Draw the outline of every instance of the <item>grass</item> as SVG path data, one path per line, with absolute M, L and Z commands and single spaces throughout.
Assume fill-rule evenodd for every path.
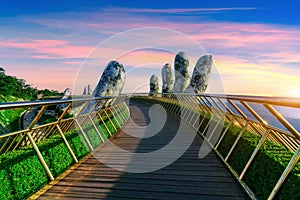
M 25 110 L 24 108 L 20 108 L 18 109 L 14 109 L 0 110 L 0 134 L 5 134 L 3 133 L 15 131 L 19 129 L 19 124 L 18 122 L 20 114 Z M 23 99 L 18 98 L 11 96 L 6 96 L 0 95 L 0 103 L 7 102 L 14 102 L 23 101 Z
M 0 195 L 1 199 L 25 199 L 43 187 L 50 181 L 35 152 L 31 146 L 28 146 L 0 155 Z M 60 135 L 54 135 L 37 143 L 38 146 L 53 176 L 57 177 L 68 169 L 75 163 L 62 139 Z M 83 137 L 82 133 L 77 132 L 77 130 L 72 130 L 64 134 L 66 137 L 74 153 L 79 160 L 89 153 L 89 149 Z M 93 147 L 95 148 L 99 146 L 102 142 L 97 133 L 92 127 L 91 125 L 85 125 L 83 128 Z M 99 122 L 96 126 L 106 140 L 110 136 L 104 125 Z M 111 133 L 115 133 L 115 130 L 108 119 L 103 120 Z M 117 127 L 116 119 L 112 119 L 113 122 L 117 129 L 121 127 Z M 116 116 L 117 120 L 120 121 L 120 116 Z

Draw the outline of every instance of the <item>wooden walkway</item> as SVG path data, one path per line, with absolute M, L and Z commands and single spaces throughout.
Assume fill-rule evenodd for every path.
M 234 178 L 225 167 L 220 159 L 219 159 L 212 150 L 205 158 L 199 159 L 198 154 L 202 142 L 202 138 L 197 136 L 186 152 L 177 160 L 167 167 L 148 173 L 133 173 L 118 171 L 103 164 L 96 158 L 107 158 L 107 162 L 114 164 L 123 169 L 130 165 L 130 159 L 126 158 L 122 159 L 122 156 L 112 153 L 111 145 L 108 142 L 97 148 L 92 156 L 80 165 L 63 179 L 59 181 L 51 188 L 47 192 L 40 196 L 40 199 L 176 199 L 180 200 L 189 199 L 249 199 Z M 152 152 L 163 147 L 171 141 L 175 134 L 180 122 L 178 117 L 168 113 L 166 124 L 161 131 L 152 137 L 144 138 L 133 137 L 125 133 L 143 131 L 143 129 L 138 129 L 132 122 L 128 122 L 111 140 L 117 146 L 131 152 L 140 153 Z M 148 113 L 149 107 L 145 105 L 134 103 L 130 108 L 132 117 L 136 123 L 143 126 L 147 124 L 150 120 L 146 113 Z M 138 163 L 137 169 L 147 167 L 142 163 Z M 152 165 L 160 164 L 158 159 Z M 159 160 L 164 161 L 163 155 Z M 171 154 L 172 152 L 166 152 Z

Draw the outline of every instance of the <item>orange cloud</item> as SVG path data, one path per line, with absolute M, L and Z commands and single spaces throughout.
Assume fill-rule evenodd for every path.
M 166 63 L 170 63 L 173 64 L 173 62 L 175 55 L 172 53 L 160 51 L 138 50 L 140 51 L 136 51 L 130 52 L 116 59 L 125 66 L 129 66 L 138 67 L 144 65 L 153 66 L 154 68 L 161 67 Z

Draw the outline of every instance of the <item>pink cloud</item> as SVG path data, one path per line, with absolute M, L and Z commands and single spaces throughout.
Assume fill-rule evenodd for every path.
M 159 27 L 168 28 L 182 32 L 186 34 L 197 41 L 201 44 L 209 45 L 209 47 L 214 48 L 240 47 L 254 47 L 261 48 L 260 45 L 268 44 L 268 46 L 264 46 L 264 49 L 269 48 L 274 52 L 274 46 L 281 49 L 285 48 L 289 48 L 291 44 L 300 44 L 298 37 L 300 30 L 286 26 L 260 24 L 224 23 L 215 22 L 209 23 L 180 23 L 161 20 L 155 21 L 146 17 L 124 17 L 124 19 L 120 18 L 116 20 L 104 20 L 107 18 L 101 14 L 97 13 L 88 17 L 91 17 L 89 18 L 102 19 L 100 23 L 87 21 L 87 22 L 82 21 L 74 22 L 73 20 L 62 22 L 61 20 L 56 22 L 51 19 L 51 26 L 56 26 L 61 27 L 60 23 L 69 24 L 75 29 L 81 29 L 82 31 L 93 32 L 100 32 L 112 35 L 120 32 L 120 31 L 134 28 L 149 27 Z M 47 19 L 43 19 L 43 22 L 37 21 L 37 23 L 47 23 Z
M 89 42 L 97 40 L 98 43 L 104 40 L 103 34 L 107 34 L 111 35 L 126 30 L 133 28 L 148 27 L 161 27 L 179 31 L 185 34 L 196 41 L 210 51 L 213 55 L 222 75 L 234 75 L 234 80 L 224 78 L 224 82 L 228 85 L 230 93 L 237 91 L 241 91 L 240 87 L 247 88 L 255 93 L 256 89 L 252 86 L 257 83 L 261 88 L 260 92 L 267 91 L 276 92 L 277 88 L 283 88 L 279 84 L 278 79 L 286 81 L 284 86 L 300 84 L 298 80 L 300 72 L 292 73 L 288 66 L 289 62 L 300 62 L 300 52 L 300 28 L 273 24 L 214 22 L 207 23 L 197 22 L 179 22 L 166 18 L 152 18 L 142 15 L 143 12 L 152 13 L 170 13 L 213 12 L 217 11 L 236 10 L 250 10 L 256 8 L 220 8 L 208 10 L 200 8 L 173 9 L 159 10 L 146 8 L 142 9 L 105 8 L 97 12 L 93 12 L 89 13 L 85 12 L 79 13 L 73 17 L 75 13 L 65 13 L 53 16 L 40 16 L 27 18 L 28 21 L 42 25 L 72 31 L 77 37 L 73 40 L 85 38 Z M 11 47 L 31 50 L 33 58 L 82 58 L 87 56 L 94 47 L 85 45 L 74 45 L 64 40 L 49 40 L 31 40 L 24 43 L 16 41 L 0 43 L 0 47 Z M 138 66 L 143 63 L 155 62 L 156 63 L 173 62 L 172 56 L 158 52 L 141 51 L 128 54 L 118 59 L 126 66 Z M 105 66 L 108 61 L 102 58 L 108 58 L 112 55 L 120 55 L 122 51 L 121 47 L 100 49 L 92 57 L 96 57 L 95 65 Z M 176 38 L 172 38 L 174 42 L 167 42 L 171 45 L 185 46 Z M 78 65 L 80 62 L 72 61 L 67 61 L 63 64 L 72 65 Z M 166 43 L 164 38 L 157 37 L 156 40 L 162 44 Z M 122 12 L 122 17 L 116 16 L 113 10 Z M 102 34 L 100 39 L 92 35 L 96 33 Z M 138 36 L 134 42 L 140 42 Z M 269 84 L 263 84 L 265 80 Z M 153 66 L 154 69 L 160 65 Z M 266 79 L 265 74 L 270 78 Z M 67 16 L 62 18 L 62 15 Z
M 223 26 L 217 25 L 217 27 L 211 26 L 205 27 L 210 30 L 209 32 L 199 33 L 190 36 L 200 42 L 206 42 L 211 45 L 209 46 L 221 48 L 234 47 L 243 47 L 247 48 L 256 46 L 257 47 L 263 50 L 269 50 L 274 51 L 274 45 L 278 49 L 282 50 L 282 48 L 290 48 L 291 44 L 298 41 L 295 41 L 296 35 L 300 33 L 299 29 L 290 31 L 278 30 L 270 29 L 274 27 L 265 27 L 253 25 L 254 29 L 248 31 L 246 25 L 236 24 L 232 24 L 229 30 L 227 24 L 224 31 Z
M 12 48 L 27 49 L 31 50 L 33 53 L 37 53 L 38 55 L 33 54 L 31 58 L 82 58 L 86 57 L 93 48 L 94 47 L 86 46 L 78 46 L 69 44 L 67 41 L 59 40 L 31 40 L 25 42 L 13 41 L 5 42 L 1 41 L 0 43 L 0 47 L 6 48 L 8 47 Z
M 47 26 L 58 28 L 68 27 L 68 29 L 89 33 L 90 32 L 97 32 L 107 34 L 115 34 L 132 28 L 149 27 L 161 27 L 173 29 L 184 33 L 201 43 L 206 42 L 211 48 L 242 47 L 246 47 L 261 44 L 270 44 L 274 42 L 276 45 L 285 43 L 290 45 L 292 37 L 294 40 L 300 33 L 299 29 L 291 28 L 287 26 L 272 25 L 252 23 L 245 24 L 241 23 L 226 23 L 214 22 L 208 23 L 186 22 L 184 23 L 172 21 L 162 18 L 158 20 L 145 16 L 141 16 L 141 13 L 149 12 L 150 13 L 171 13 L 192 12 L 226 10 L 249 10 L 257 8 L 192 8 L 170 9 L 155 9 L 143 8 L 139 9 L 131 8 L 105 7 L 107 8 L 100 8 L 98 12 L 94 12 L 90 13 L 84 12 L 76 15 L 79 19 L 74 19 L 74 14 L 70 13 L 64 13 L 64 19 L 63 21 L 59 15 L 56 15 L 52 18 L 47 17 L 31 18 L 27 18 L 28 21 Z M 115 12 L 122 13 L 122 17 L 115 16 Z
M 45 47 L 52 47 L 63 46 L 67 44 L 67 42 L 66 41 L 58 40 L 32 40 L 29 42 L 21 42 L 15 41 L 5 42 L 1 41 L 0 44 L 0 46 L 5 47 L 22 48 L 27 49 L 31 49 Z
M 82 61 L 67 61 L 62 63 L 70 65 L 75 65 L 79 66 L 84 62 Z

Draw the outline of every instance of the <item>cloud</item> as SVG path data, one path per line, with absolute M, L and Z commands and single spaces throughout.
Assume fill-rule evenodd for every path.
M 113 7 L 109 7 L 104 9 L 108 11 L 120 12 L 139 13 L 144 13 L 142 14 L 149 13 L 153 13 L 158 14 L 156 13 L 171 14 L 198 13 L 205 12 L 205 13 L 209 12 L 224 11 L 238 11 L 251 10 L 255 10 L 258 8 L 252 7 L 236 7 L 210 8 L 173 8 L 161 9 L 141 8 L 127 8 Z
M 268 93 L 277 92 L 290 84 L 300 84 L 299 79 L 300 70 L 291 64 L 300 62 L 300 27 L 275 24 L 252 23 L 222 22 L 207 20 L 183 18 L 181 14 L 198 14 L 201 18 L 203 13 L 208 13 L 234 11 L 249 11 L 257 9 L 248 7 L 236 8 L 175 8 L 165 9 L 105 7 L 107 8 L 96 8 L 92 11 L 75 13 L 70 12 L 53 14 L 46 14 L 22 17 L 23 22 L 41 26 L 46 30 L 40 39 L 36 40 L 31 39 L 29 34 L 27 40 L 21 40 L 17 37 L 0 42 L 0 48 L 5 48 L 22 50 L 29 50 L 30 54 L 26 51 L 26 56 L 30 55 L 32 59 L 46 59 L 57 60 L 57 65 L 65 64 L 69 66 L 78 66 L 80 62 L 71 58 L 83 59 L 89 55 L 93 58 L 93 70 L 106 65 L 110 55 L 122 55 L 121 57 L 113 56 L 109 59 L 117 58 L 126 66 L 141 66 L 145 63 L 157 63 L 150 66 L 153 70 L 159 68 L 162 63 L 169 62 L 173 64 L 173 55 L 163 52 L 144 50 L 123 55 L 122 40 L 117 46 L 100 47 L 94 55 L 89 54 L 99 42 L 103 41 L 114 34 L 133 28 L 150 27 L 161 27 L 178 31 L 200 44 L 214 57 L 218 70 L 222 76 L 227 89 L 231 93 L 240 92 L 246 88 L 254 93 L 257 89 L 261 93 Z M 184 41 L 172 36 L 159 37 L 153 34 L 153 41 L 149 41 L 149 45 L 154 41 L 166 47 L 178 46 L 186 48 Z M 195 52 L 191 59 L 196 60 L 205 52 Z M 128 42 L 135 43 L 142 42 L 143 38 L 137 35 L 134 40 Z M 49 38 L 61 38 L 58 40 L 49 40 Z
M 85 58 L 94 47 L 88 46 L 80 46 L 72 45 L 68 42 L 63 40 L 50 40 L 47 39 L 43 40 L 29 40 L 25 42 L 13 41 L 1 41 L 0 43 L 0 47 L 5 48 L 10 48 L 27 49 L 32 51 L 32 58 L 48 59 L 67 58 Z
M 159 67 L 160 68 L 166 63 L 172 63 L 175 57 L 173 53 L 151 50 L 143 50 L 142 48 L 142 50 L 130 52 L 118 58 L 117 60 L 126 66 L 141 67 L 139 66 L 148 65 L 152 66 L 155 68 Z
M 249 11 L 256 10 L 259 8 L 251 7 L 232 7 L 198 8 L 168 8 L 164 9 L 144 8 L 122 7 L 110 7 L 101 7 L 95 8 L 91 11 L 71 12 L 44 14 L 33 16 L 23 16 L 22 20 L 32 23 L 44 26 L 62 29 L 66 28 L 80 30 L 83 26 L 87 30 L 98 28 L 98 32 L 100 32 L 108 34 L 120 32 L 120 30 L 125 29 L 141 27 L 149 26 L 162 26 L 159 24 L 172 21 L 176 21 L 177 17 L 188 15 L 197 15 L 203 17 L 203 14 L 207 14 L 219 12 L 238 11 Z

